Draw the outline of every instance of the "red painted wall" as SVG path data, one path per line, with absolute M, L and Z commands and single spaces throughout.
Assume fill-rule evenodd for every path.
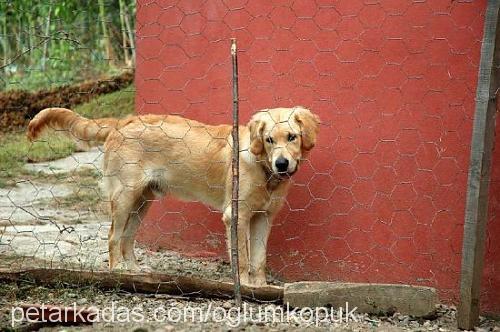
M 269 265 L 273 272 L 288 280 L 310 279 L 420 284 L 438 288 L 443 301 L 457 302 L 467 175 L 476 83 L 486 1 L 465 2 L 445 0 L 418 2 L 402 0 L 361 1 L 357 0 L 294 0 L 210 1 L 187 0 L 143 1 L 138 1 L 137 20 L 137 112 L 142 113 L 174 113 L 211 123 L 229 123 L 231 111 L 229 37 L 238 37 L 240 67 L 241 121 L 246 122 L 257 109 L 279 106 L 305 105 L 321 115 L 322 123 L 318 145 L 296 177 L 285 207 L 275 222 L 270 240 Z M 184 203 L 168 199 L 153 206 L 140 233 L 140 240 L 156 248 L 165 248 L 196 256 L 225 257 L 225 246 L 220 214 L 198 203 Z M 500 235 L 500 171 L 494 169 L 483 302 L 483 310 L 500 313 L 500 259 L 498 243 Z M 494 159 L 500 162 L 498 148 Z

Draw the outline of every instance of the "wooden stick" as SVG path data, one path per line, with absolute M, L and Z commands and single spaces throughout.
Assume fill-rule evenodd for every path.
M 236 40 L 234 37 L 231 41 L 232 77 L 233 118 L 232 137 L 233 138 L 232 161 L 232 194 L 231 217 L 231 261 L 234 283 L 235 304 L 239 307 L 241 306 L 241 298 L 239 265 L 238 248 L 238 233 L 237 229 L 238 225 L 239 189 L 239 111 L 238 84 L 238 72 L 237 49 Z
M 458 327 L 462 329 L 473 330 L 479 321 L 480 299 L 480 284 L 482 276 L 484 259 L 484 247 L 487 219 L 492 151 L 494 142 L 495 122 L 495 93 L 498 86 L 498 67 L 500 63 L 500 50 L 499 4 L 498 0 L 489 0 L 486 12 L 484 26 L 484 34 L 482 44 L 478 83 L 476 93 L 476 102 L 472 137 L 470 162 L 468 179 L 462 257 L 460 296 L 460 304 L 458 314 Z
M 13 272 L 7 269 L 0 269 L 0 281 L 16 281 L 29 280 L 39 284 L 58 286 L 62 283 L 77 285 L 92 285 L 105 289 L 120 289 L 132 292 L 177 295 L 189 297 L 224 298 L 231 298 L 234 294 L 234 286 L 232 282 L 215 281 L 204 278 L 189 276 L 175 276 L 157 273 L 151 274 L 122 273 L 102 271 L 89 271 L 70 269 L 53 269 L 38 268 L 34 269 L 27 269 Z M 283 299 L 283 288 L 278 286 L 253 287 L 243 286 L 239 289 L 244 298 L 255 301 L 278 302 Z

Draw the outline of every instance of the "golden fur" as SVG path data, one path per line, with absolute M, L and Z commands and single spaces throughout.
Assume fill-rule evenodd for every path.
M 105 141 L 111 131 L 123 127 L 134 120 L 135 116 L 129 116 L 123 119 L 108 118 L 92 119 L 87 119 L 82 117 L 70 110 L 63 108 L 48 108 L 39 112 L 29 123 L 27 135 L 29 140 L 35 140 L 47 127 L 61 133 L 76 141 L 77 149 L 83 151 L 87 150 L 91 147 L 100 144 Z
M 231 208 L 231 125 L 212 126 L 177 116 L 157 115 L 131 116 L 121 120 L 113 119 L 86 119 L 67 109 L 51 108 L 42 111 L 29 123 L 28 136 L 33 141 L 47 127 L 63 130 L 88 146 L 103 142 L 105 151 L 103 170 L 104 180 L 111 207 L 112 224 L 109 235 L 109 264 L 111 270 L 123 262 L 127 269 L 140 269 L 134 254 L 134 238 L 141 221 L 155 197 L 170 194 L 183 200 L 200 201 L 222 212 L 229 241 Z M 267 241 L 273 219 L 282 206 L 289 187 L 289 178 L 298 168 L 301 160 L 314 146 L 319 128 L 319 118 L 303 107 L 269 109 L 257 112 L 246 126 L 240 126 L 240 201 L 238 228 L 240 274 L 242 283 L 248 285 L 266 285 L 265 269 Z M 287 164 L 278 169 L 277 161 L 287 159 Z

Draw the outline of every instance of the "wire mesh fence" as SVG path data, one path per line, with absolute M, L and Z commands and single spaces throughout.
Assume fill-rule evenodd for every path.
M 452 304 L 457 302 L 470 139 L 485 3 L 473 1 L 180 1 L 102 1 L 95 2 L 43 2 L 33 7 L 27 1 L 0 2 L 2 42 L 0 185 L 0 266 L 3 271 L 77 269 L 95 283 L 111 283 L 158 295 L 164 290 L 183 296 L 230 296 L 232 275 L 228 252 L 231 205 L 231 125 L 232 112 L 230 38 L 239 40 L 240 184 L 238 235 L 239 271 L 242 285 L 255 287 L 243 297 L 260 301 L 280 298 L 283 283 L 306 280 L 426 286 L 435 287 L 442 302 Z M 490 231 L 484 307 L 488 312 L 499 312 L 494 241 L 499 233 Z M 106 294 L 85 294 L 89 302 L 107 303 Z M 122 279 L 99 279 L 109 268 L 122 274 Z M 403 318 L 393 324 L 420 329 L 424 321 L 412 323 Z M 126 279 L 130 271 L 154 279 Z M 46 107 L 71 107 L 75 113 L 61 109 L 39 112 Z M 452 309 L 442 309 L 446 320 L 454 315 Z M 409 303 L 407 307 L 416 311 L 421 303 Z M 189 306 L 179 298 L 178 307 Z M 27 131 L 33 143 L 24 138 Z
M 369 3 L 346 1 L 313 4 L 296 1 L 291 3 L 218 2 L 142 3 L 138 12 L 137 102 L 140 112 L 172 112 L 217 123 L 228 117 L 230 108 L 228 59 L 223 55 L 228 37 L 235 35 L 241 43 L 241 107 L 243 122 L 256 110 L 286 105 L 304 105 L 320 115 L 322 121 L 318 144 L 293 178 L 290 193 L 271 233 L 269 260 L 271 269 L 283 277 L 293 279 L 341 280 L 424 284 L 436 286 L 444 298 L 456 299 L 459 271 L 465 188 L 469 151 L 469 142 L 484 5 L 476 3 L 421 2 Z M 200 207 L 200 216 L 187 217 L 188 228 L 179 227 L 180 237 L 169 236 L 162 242 L 162 232 L 143 236 L 148 241 L 156 240 L 192 253 L 215 250 L 204 242 L 206 231 L 193 234 L 190 221 L 210 217 Z M 157 208 L 159 218 L 166 211 L 192 210 L 192 206 L 167 204 Z M 218 217 L 194 224 L 205 228 Z

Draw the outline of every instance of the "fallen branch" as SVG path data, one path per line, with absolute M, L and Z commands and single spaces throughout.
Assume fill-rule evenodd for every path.
M 69 269 L 51 269 L 37 268 L 12 272 L 5 269 L 0 269 L 0 281 L 15 281 L 30 280 L 38 284 L 58 286 L 61 282 L 76 285 L 93 285 L 106 289 L 120 289 L 135 292 L 177 295 L 189 297 L 207 297 L 232 298 L 234 294 L 234 285 L 230 282 L 215 281 L 189 276 L 175 276 L 157 273 L 150 274 L 126 273 L 99 271 L 88 271 Z M 278 286 L 253 287 L 241 286 L 241 293 L 243 298 L 256 301 L 277 302 L 283 299 L 283 288 Z
M 342 308 L 347 301 L 351 308 L 356 307 L 357 312 L 376 314 L 392 314 L 396 312 L 417 317 L 429 317 L 435 312 L 435 306 L 438 302 L 438 297 L 435 289 L 430 287 L 394 284 L 351 283 L 333 282 L 305 282 L 286 283 L 284 287 L 276 286 L 254 287 L 241 286 L 241 294 L 243 298 L 254 301 L 287 303 L 291 307 L 325 307 Z M 152 274 L 112 273 L 104 271 L 87 271 L 68 269 L 47 269 L 43 268 L 27 269 L 14 272 L 4 268 L 0 268 L 0 281 L 19 281 L 28 280 L 38 284 L 58 286 L 62 283 L 74 285 L 92 285 L 105 289 L 119 289 L 136 292 L 159 294 L 179 295 L 187 297 L 226 298 L 232 298 L 234 293 L 234 286 L 232 282 L 223 282 L 185 276 L 175 276 L 164 274 Z

